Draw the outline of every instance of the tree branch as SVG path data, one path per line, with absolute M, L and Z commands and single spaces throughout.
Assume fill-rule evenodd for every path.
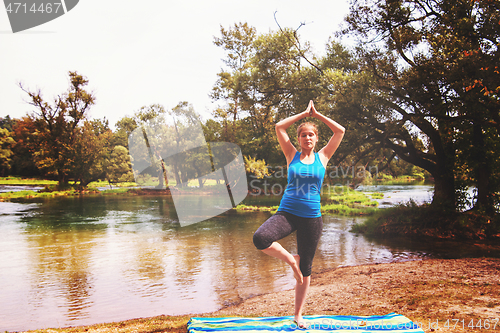
M 324 74 L 323 70 L 316 65 L 307 58 L 304 53 L 300 46 L 300 41 L 298 40 L 297 33 L 298 29 L 300 29 L 306 23 L 301 22 L 299 26 L 295 31 L 294 29 L 294 36 L 295 40 L 291 40 L 286 33 L 281 27 L 276 17 L 277 10 L 274 13 L 274 19 L 280 30 L 292 43 L 297 49 L 301 57 L 304 59 L 312 66 L 322 74 Z

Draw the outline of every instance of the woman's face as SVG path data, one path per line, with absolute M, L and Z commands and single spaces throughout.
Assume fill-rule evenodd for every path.
M 318 140 L 318 138 L 312 126 L 304 126 L 299 135 L 298 140 L 301 148 L 307 150 L 314 149 L 315 146 Z

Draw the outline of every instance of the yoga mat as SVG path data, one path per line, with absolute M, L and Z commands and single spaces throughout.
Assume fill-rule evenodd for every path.
M 304 322 L 307 328 L 300 328 L 293 322 L 293 316 L 277 317 L 236 317 L 212 318 L 192 317 L 188 323 L 188 333 L 215 332 L 252 332 L 256 333 L 279 332 L 333 332 L 337 333 L 348 332 L 362 332 L 366 333 L 377 332 L 417 332 L 424 333 L 417 323 L 414 323 L 409 319 L 402 315 L 394 313 L 380 316 L 325 316 L 321 315 L 313 316 L 304 316 Z

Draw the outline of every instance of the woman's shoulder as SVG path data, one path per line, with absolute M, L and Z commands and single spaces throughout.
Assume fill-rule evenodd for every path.
M 326 169 L 326 167 L 328 163 L 329 159 L 325 155 L 320 152 L 315 152 L 316 161 L 319 161 L 324 168 Z

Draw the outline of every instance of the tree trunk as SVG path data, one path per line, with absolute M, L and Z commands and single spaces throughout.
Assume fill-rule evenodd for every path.
M 62 190 L 63 189 L 67 188 L 68 183 L 66 179 L 65 174 L 60 170 L 58 170 L 58 188 Z
M 455 209 L 455 190 L 453 173 L 450 172 L 449 174 L 443 173 L 438 175 L 434 175 L 434 193 L 432 203 L 433 206 L 439 206 L 445 208 L 443 209 L 450 208 Z
M 477 197 L 474 205 L 474 209 L 480 209 L 489 212 L 494 211 L 494 206 L 490 196 L 491 196 L 490 189 L 490 180 L 491 172 L 488 161 L 487 153 L 485 145 L 484 135 L 482 126 L 478 124 L 474 124 L 473 129 L 473 136 L 472 138 L 473 142 L 474 160 L 476 164 L 474 167 L 475 173 L 477 192 Z
M 456 198 L 454 174 L 455 158 L 455 151 L 452 143 L 443 144 L 442 154 L 435 156 L 437 157 L 435 167 L 431 173 L 434 178 L 435 188 L 432 203 L 433 206 L 439 206 L 445 209 L 449 209 L 456 210 Z

